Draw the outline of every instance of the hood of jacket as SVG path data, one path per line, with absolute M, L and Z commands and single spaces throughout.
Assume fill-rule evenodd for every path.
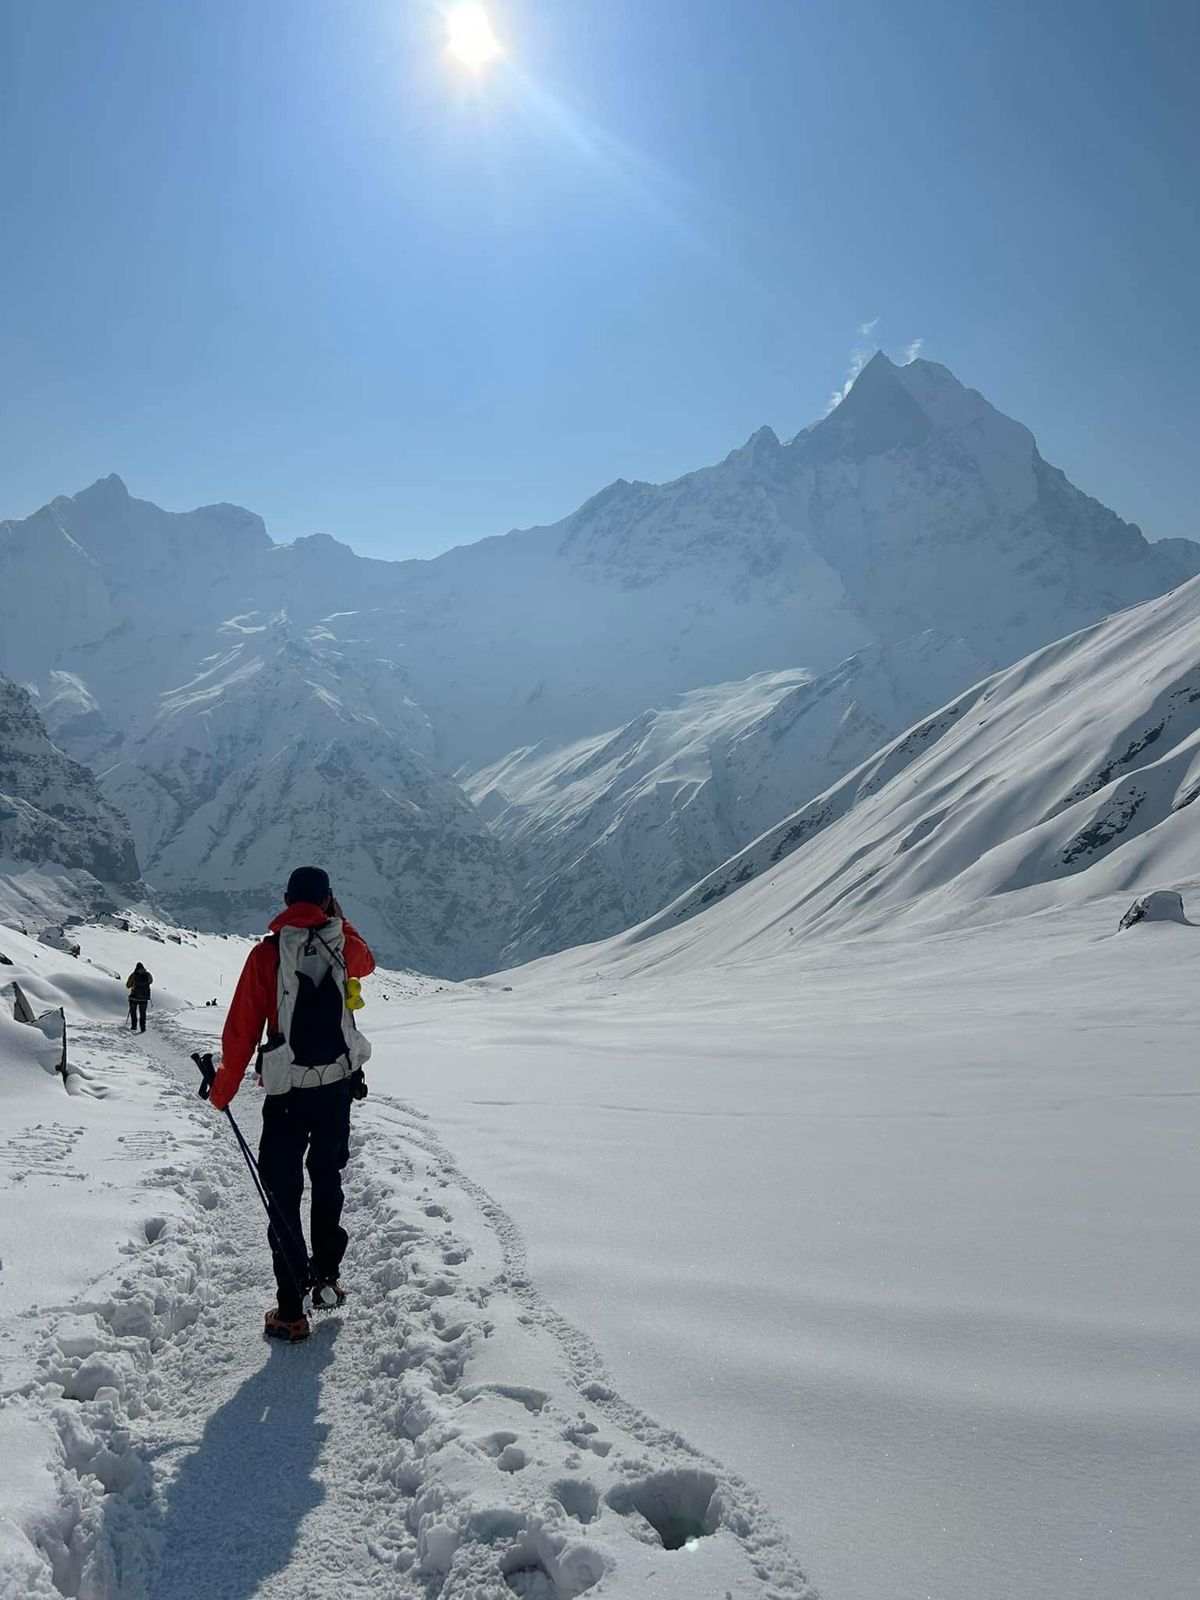
M 304 902 L 296 902 L 277 915 L 269 925 L 270 932 L 277 933 L 285 927 L 319 927 L 332 920 L 327 911 L 313 904 Z

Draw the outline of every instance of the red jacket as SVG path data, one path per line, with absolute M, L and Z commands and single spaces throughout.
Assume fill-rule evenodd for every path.
M 236 1095 L 251 1057 L 264 1034 L 278 1029 L 277 1006 L 278 945 L 263 939 L 250 952 L 238 982 L 222 1035 L 222 1061 L 211 1089 L 210 1102 L 217 1110 L 224 1110 Z M 375 970 L 375 961 L 369 947 L 347 919 L 343 918 L 345 963 L 348 977 L 365 978 Z M 316 927 L 329 920 L 326 912 L 312 904 L 297 903 L 290 906 L 269 924 L 273 934 L 286 926 Z

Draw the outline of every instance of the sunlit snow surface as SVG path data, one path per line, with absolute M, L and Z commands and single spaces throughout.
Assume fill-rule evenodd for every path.
M 565 1320 L 527 1273 L 522 1226 L 459 1165 L 425 1112 L 378 1084 L 356 1115 L 348 1188 L 347 1309 L 318 1317 L 311 1342 L 292 1349 L 262 1341 L 262 1313 L 273 1297 L 261 1215 L 226 1120 L 197 1100 L 189 1048 L 212 1047 L 246 943 L 146 926 L 132 936 L 107 927 L 78 930 L 85 956 L 77 963 L 0 927 L 1 973 L 67 1006 L 74 1050 L 89 1064 L 73 1094 L 24 1045 L 18 1023 L 0 1028 L 5 1137 L 0 1144 L 5 1226 L 0 1287 L 0 1595 L 127 1600 L 227 1600 L 255 1596 L 579 1595 L 603 1582 L 605 1594 L 688 1600 L 701 1588 L 741 1598 L 771 1593 L 802 1600 L 811 1592 L 772 1512 L 752 1484 L 695 1449 L 609 1385 L 604 1359 L 586 1332 Z M 395 1054 L 411 1000 L 440 986 L 409 975 L 377 973 L 367 988 L 382 1050 Z M 146 1037 L 127 1033 L 119 974 L 140 955 L 161 983 Z M 233 1107 L 251 1142 L 256 1142 L 262 1098 L 249 1088 Z
M 271 1290 L 260 1216 L 224 1121 L 197 1102 L 186 1049 L 213 1036 L 245 941 L 83 929 L 81 963 L 0 930 L 14 972 L 68 1006 L 91 1091 L 72 1095 L 36 1062 L 4 1056 L 0 1312 L 6 1400 L 0 1408 L 0 1593 L 201 1600 L 211 1597 L 455 1593 L 638 1596 L 803 1596 L 806 1576 L 831 1600 L 1175 1597 L 1192 1584 L 1198 1416 L 1196 967 L 1200 927 L 1158 922 L 1115 933 L 1126 896 L 936 935 L 815 941 L 787 953 L 685 967 L 599 949 L 484 984 L 449 987 L 387 973 L 367 983 L 372 1095 L 355 1113 L 346 1312 L 323 1316 L 309 1345 L 286 1351 L 256 1337 Z M 122 1032 L 120 975 L 141 956 L 163 985 L 145 1041 Z M 233 1107 L 253 1139 L 259 1098 L 247 1089 Z
M 849 1599 L 1178 1596 L 1194 1581 L 1196 1464 L 1200 1459 L 1200 1301 L 1194 1269 L 1199 1195 L 1196 968 L 1200 927 L 1157 924 L 1115 935 L 1122 899 L 1062 918 L 1052 912 L 966 935 L 855 941 L 697 975 L 559 978 L 552 965 L 505 993 L 419 1004 L 393 1070 L 473 1171 L 524 1223 L 531 1271 L 552 1301 L 593 1334 L 622 1390 L 763 1490 L 821 1593 Z

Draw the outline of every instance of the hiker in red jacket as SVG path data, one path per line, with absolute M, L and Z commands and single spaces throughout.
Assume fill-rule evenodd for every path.
M 302 866 L 291 873 L 285 894 L 287 908 L 270 923 L 270 935 L 255 946 L 246 960 L 222 1033 L 222 1062 L 211 1087 L 210 1104 L 223 1111 L 236 1095 L 251 1057 L 267 1030 L 259 1055 L 259 1073 L 267 1095 L 257 1164 L 270 1204 L 269 1239 L 278 1291 L 277 1305 L 266 1314 L 266 1333 L 291 1341 L 308 1337 L 310 1329 L 303 1307 L 304 1294 L 311 1289 L 315 1306 L 341 1304 L 345 1297 L 337 1277 L 348 1239 L 340 1223 L 344 1199 L 340 1175 L 348 1160 L 351 1099 L 366 1093 L 361 1068 L 370 1055 L 370 1044 L 356 1028 L 352 1010 L 359 1005 L 357 981 L 375 970 L 373 953 L 342 913 L 324 869 Z M 305 1164 L 311 1181 L 311 1259 L 305 1245 L 300 1212 Z

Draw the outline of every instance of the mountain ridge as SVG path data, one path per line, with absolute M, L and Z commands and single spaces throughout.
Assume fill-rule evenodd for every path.
M 1200 547 L 1181 540 L 1159 550 L 1043 460 L 1032 434 L 933 362 L 897 366 L 878 354 L 832 413 L 784 441 L 765 427 L 722 460 L 661 486 L 617 479 L 557 524 L 511 531 L 421 562 L 368 559 L 326 533 L 275 545 L 258 516 L 225 503 L 172 513 L 133 497 L 115 474 L 0 531 L 0 669 L 35 687 L 52 733 L 129 807 L 140 849 L 187 902 L 254 923 L 267 881 L 236 907 L 227 869 L 206 883 L 213 856 L 193 823 L 231 782 L 266 811 L 240 829 L 246 858 L 259 858 L 251 834 L 286 801 L 280 788 L 259 788 L 265 754 L 251 735 L 247 684 L 232 675 L 200 686 L 234 619 L 276 617 L 292 629 L 286 690 L 275 676 L 258 725 L 289 716 L 288 749 L 324 740 L 331 715 L 346 771 L 394 817 L 439 818 L 475 864 L 467 876 L 496 903 L 471 907 L 453 871 L 434 871 L 427 890 L 481 925 L 481 939 L 460 941 L 440 912 L 413 925 L 442 930 L 428 960 L 457 975 L 504 944 L 496 919 L 534 880 L 508 856 L 500 805 L 491 804 L 489 836 L 454 776 L 481 772 L 534 745 L 550 752 L 618 733 L 651 760 L 652 726 L 681 696 L 783 672 L 823 677 L 864 652 L 891 652 L 899 673 L 885 719 L 874 724 L 844 677 L 838 714 L 883 736 L 946 697 L 941 669 L 907 642 L 927 636 L 963 641 L 963 670 L 975 678 L 1200 570 Z M 553 799 L 540 837 L 565 872 L 614 848 L 672 895 L 680 873 L 717 865 L 690 845 L 671 856 L 700 813 L 675 814 L 695 793 L 664 776 L 654 804 L 593 797 L 598 834 L 552 841 Z M 797 742 L 771 791 L 786 811 L 806 797 L 790 791 L 839 752 L 859 759 L 862 745 L 814 720 L 812 751 Z M 574 883 L 539 881 L 536 894 L 571 907 L 571 937 L 586 937 L 587 872 Z M 224 718 L 239 729 L 236 760 L 213 789 L 203 742 Z M 733 805 L 703 829 L 712 852 L 739 839 L 747 813 Z M 419 965 L 412 942 L 379 906 L 388 958 Z M 290 846 L 308 855 L 334 838 L 314 814 Z M 331 797 L 347 829 L 362 827 L 371 804 Z M 567 931 L 548 916 L 535 937 L 552 945 Z M 717 713 L 712 732 L 715 763 L 727 718 Z M 350 699 L 329 687 L 334 657 Z M 398 692 L 414 713 L 389 722 Z M 624 916 L 648 910 L 619 893 Z M 760 787 L 756 757 L 740 776 Z M 212 817 L 230 818 L 229 791 Z M 434 850 L 424 820 L 413 833 Z

